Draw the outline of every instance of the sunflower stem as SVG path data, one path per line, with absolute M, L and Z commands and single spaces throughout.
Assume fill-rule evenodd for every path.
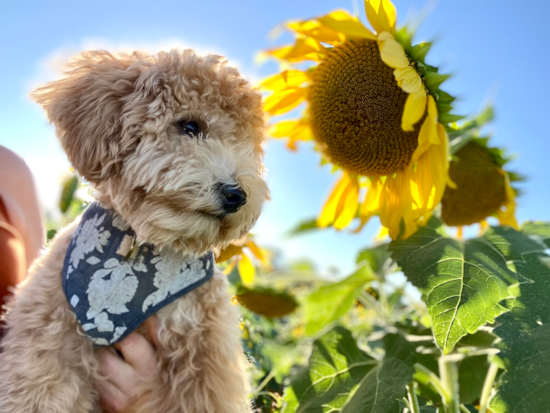
M 495 378 L 499 368 L 497 364 L 493 362 L 490 366 L 484 383 L 480 400 L 480 404 L 479 413 L 486 413 L 490 399 L 490 396 L 492 391 Z
M 379 314 L 381 318 L 385 319 L 387 318 L 379 302 L 378 302 L 369 294 L 363 291 L 358 297 L 357 300 L 367 308 L 372 308 Z
M 459 408 L 462 413 L 471 413 L 469 409 L 463 404 L 460 404 Z
M 256 389 L 254 389 L 252 394 L 255 395 L 255 396 L 259 394 L 262 389 L 266 386 L 271 379 L 275 376 L 275 373 L 272 369 L 267 376 L 265 378 L 258 386 Z
M 459 413 L 460 407 L 458 391 L 458 371 L 456 362 L 453 358 L 445 357 L 441 357 L 439 360 L 439 366 L 441 383 L 445 390 L 446 395 L 445 400 L 445 413 Z
M 426 385 L 431 385 L 440 395 L 443 400 L 446 400 L 448 396 L 446 390 L 441 382 L 440 378 L 430 370 L 424 366 L 418 363 L 414 365 L 416 371 L 415 375 L 415 379 Z
M 417 383 L 413 381 L 406 386 L 408 394 L 408 397 L 411 413 L 420 413 L 420 408 L 416 392 L 417 387 Z

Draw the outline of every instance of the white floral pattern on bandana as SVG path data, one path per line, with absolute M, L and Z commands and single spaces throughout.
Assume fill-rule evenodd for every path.
M 70 264 L 74 270 L 78 267 L 79 263 L 85 256 L 87 254 L 95 250 L 103 254 L 103 248 L 107 243 L 111 233 L 102 226 L 106 214 L 99 216 L 97 214 L 92 218 L 82 222 L 78 227 L 73 237 L 76 241 L 75 245 L 70 254 Z
M 212 277 L 214 269 L 213 253 L 194 259 L 166 249 L 159 251 L 149 244 L 144 244 L 134 247 L 130 254 L 122 256 L 120 252 L 121 243 L 127 238 L 136 235 L 120 216 L 102 208 L 98 203 L 93 203 L 86 210 L 68 248 L 63 269 L 63 287 L 68 300 L 83 330 L 93 343 L 100 346 L 110 345 L 122 339 L 140 325 L 147 318 L 169 303 L 201 285 Z

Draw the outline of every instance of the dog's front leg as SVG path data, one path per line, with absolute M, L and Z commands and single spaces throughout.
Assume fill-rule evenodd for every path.
M 15 301 L 6 321 L 7 332 L 2 341 L 2 352 L 0 356 L 0 413 L 89 413 L 97 410 L 93 388 L 93 378 L 96 367 L 96 361 L 91 343 L 79 333 L 75 317 L 68 304 L 61 287 L 61 273 L 66 249 L 74 230 L 74 225 L 57 237 L 49 251 L 34 267 L 24 285 L 19 287 Z
M 247 399 L 248 388 L 247 379 L 244 369 L 244 355 L 240 341 L 239 320 L 238 309 L 230 303 L 226 278 L 221 272 L 217 272 L 212 280 L 159 311 L 158 317 L 160 349 L 159 354 L 159 375 L 152 391 L 148 406 L 144 407 L 143 412 L 154 411 L 166 413 L 241 413 L 250 412 L 250 405 Z

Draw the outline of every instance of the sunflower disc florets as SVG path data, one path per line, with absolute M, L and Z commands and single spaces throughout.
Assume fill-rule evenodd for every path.
M 361 39 L 349 41 L 332 49 L 325 60 L 320 63 L 313 73 L 309 95 L 311 122 L 315 138 L 319 141 L 323 150 L 334 163 L 351 172 L 369 176 L 380 176 L 394 173 L 407 167 L 418 144 L 418 128 L 410 133 L 402 130 L 401 121 L 407 95 L 398 85 L 394 78 L 393 69 L 386 65 L 381 59 L 377 41 Z

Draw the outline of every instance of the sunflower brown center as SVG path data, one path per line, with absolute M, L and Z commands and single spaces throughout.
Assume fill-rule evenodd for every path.
M 414 132 L 404 132 L 401 127 L 401 120 L 407 95 L 397 84 L 392 69 L 381 60 L 377 42 L 365 39 L 358 41 L 351 41 L 332 48 L 326 59 L 322 61 L 314 71 L 312 85 L 310 89 L 311 120 L 315 137 L 324 153 L 336 164 L 351 172 L 371 176 L 379 176 L 392 174 L 403 169 L 407 166 L 418 143 L 419 122 Z
M 472 224 L 480 221 L 495 213 L 506 202 L 505 178 L 499 166 L 493 159 L 486 149 L 474 142 L 469 142 L 454 155 L 458 158 L 450 163 L 449 173 L 450 177 L 457 185 L 457 189 L 446 188 L 442 201 L 442 219 L 448 225 L 459 226 Z

